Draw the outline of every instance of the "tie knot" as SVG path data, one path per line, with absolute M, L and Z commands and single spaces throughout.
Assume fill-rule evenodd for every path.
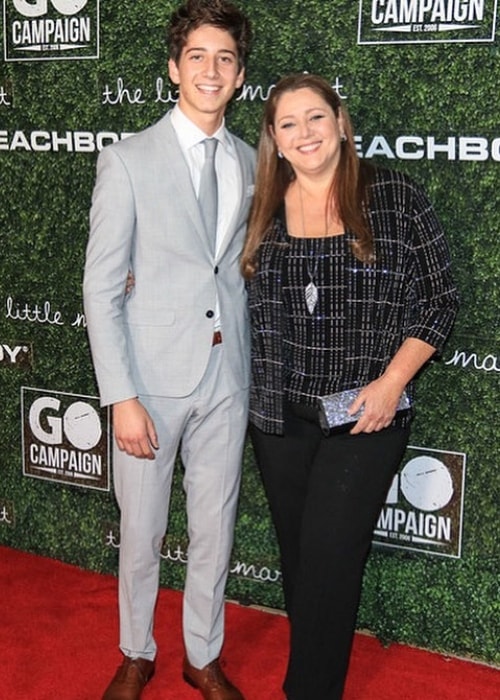
M 212 137 L 204 140 L 205 150 L 205 158 L 210 160 L 214 159 L 216 151 L 218 144 L 218 139 Z

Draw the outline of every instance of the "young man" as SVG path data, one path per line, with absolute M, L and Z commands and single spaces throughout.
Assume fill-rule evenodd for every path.
M 179 446 L 185 473 L 189 546 L 183 608 L 184 678 L 207 700 L 242 700 L 243 696 L 224 675 L 218 662 L 224 636 L 224 591 L 229 566 L 246 425 L 249 373 L 247 313 L 244 286 L 238 266 L 253 187 L 254 151 L 224 128 L 224 114 L 227 103 L 243 82 L 250 30 L 248 21 L 238 9 L 224 0 L 190 0 L 172 15 L 169 35 L 170 45 L 169 75 L 179 89 L 179 103 L 154 126 L 106 149 L 99 155 L 84 280 L 84 299 L 90 341 L 102 404 L 113 406 L 115 493 L 122 514 L 119 572 L 120 646 L 125 657 L 102 700 L 136 700 L 155 671 L 156 644 L 152 634 L 162 540 L 166 531 L 172 474 Z M 211 163 L 206 137 L 215 145 L 215 173 L 206 175 L 204 165 Z M 125 295 L 125 280 L 130 269 L 136 281 L 130 293 Z

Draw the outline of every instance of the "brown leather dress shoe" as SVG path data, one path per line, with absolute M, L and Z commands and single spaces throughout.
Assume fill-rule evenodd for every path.
M 186 657 L 184 658 L 183 665 L 183 677 L 186 682 L 193 687 L 199 690 L 204 700 L 245 700 L 240 691 L 228 680 L 222 670 L 218 659 L 216 659 L 201 669 L 197 669 L 190 664 Z
M 126 656 L 104 694 L 102 700 L 139 700 L 141 696 L 143 689 L 154 674 L 155 670 L 155 662 L 142 658 L 133 659 Z

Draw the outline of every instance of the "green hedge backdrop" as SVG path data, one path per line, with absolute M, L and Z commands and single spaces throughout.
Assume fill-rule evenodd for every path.
M 407 172 L 425 185 L 447 230 L 463 306 L 443 358 L 425 370 L 419 382 L 418 409 L 411 444 L 467 455 L 461 557 L 452 558 L 396 549 L 375 548 L 370 556 L 358 623 L 386 641 L 395 640 L 499 663 L 500 626 L 498 509 L 500 498 L 498 469 L 500 289 L 498 282 L 499 248 L 500 74 L 498 40 L 444 42 L 432 31 L 429 42 L 358 43 L 359 18 L 368 25 L 370 4 L 341 0 L 255 0 L 238 3 L 252 19 L 255 35 L 244 90 L 231 106 L 227 120 L 234 131 L 255 145 L 263 102 L 271 85 L 283 74 L 302 70 L 320 73 L 338 87 L 353 118 L 362 154 Z M 100 58 L 71 60 L 3 60 L 0 69 L 0 242 L 0 386 L 2 401 L 0 424 L 0 543 L 104 572 L 117 572 L 118 514 L 112 493 L 23 475 L 21 386 L 76 395 L 97 396 L 82 313 L 81 281 L 96 157 L 95 134 L 134 132 L 157 120 L 171 104 L 166 69 L 165 25 L 176 1 L 103 0 L 100 4 Z M 250 447 L 245 455 L 243 484 L 228 597 L 244 602 L 282 607 L 277 545 Z M 182 587 L 186 541 L 180 466 L 161 574 L 162 586 Z M 47 140 L 34 132 L 87 133 L 76 149 L 63 144 L 39 150 Z M 409 157 L 419 149 L 401 137 L 422 139 L 422 157 Z M 484 2 L 484 14 L 495 19 L 496 2 Z M 87 13 L 96 18 L 98 2 L 88 2 Z M 432 142 L 449 145 L 445 151 L 433 152 Z M 57 15 L 57 3 L 48 4 L 48 13 Z M 15 6 L 6 0 L 7 20 Z M 12 348 L 22 348 L 12 362 Z

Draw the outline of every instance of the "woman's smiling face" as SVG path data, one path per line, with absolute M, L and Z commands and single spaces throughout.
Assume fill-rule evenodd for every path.
M 296 173 L 313 174 L 323 174 L 335 171 L 339 161 L 343 127 L 342 113 L 337 117 L 332 109 L 317 92 L 309 88 L 301 88 L 283 93 L 276 106 L 274 123 L 271 129 L 277 148 L 289 162 Z

